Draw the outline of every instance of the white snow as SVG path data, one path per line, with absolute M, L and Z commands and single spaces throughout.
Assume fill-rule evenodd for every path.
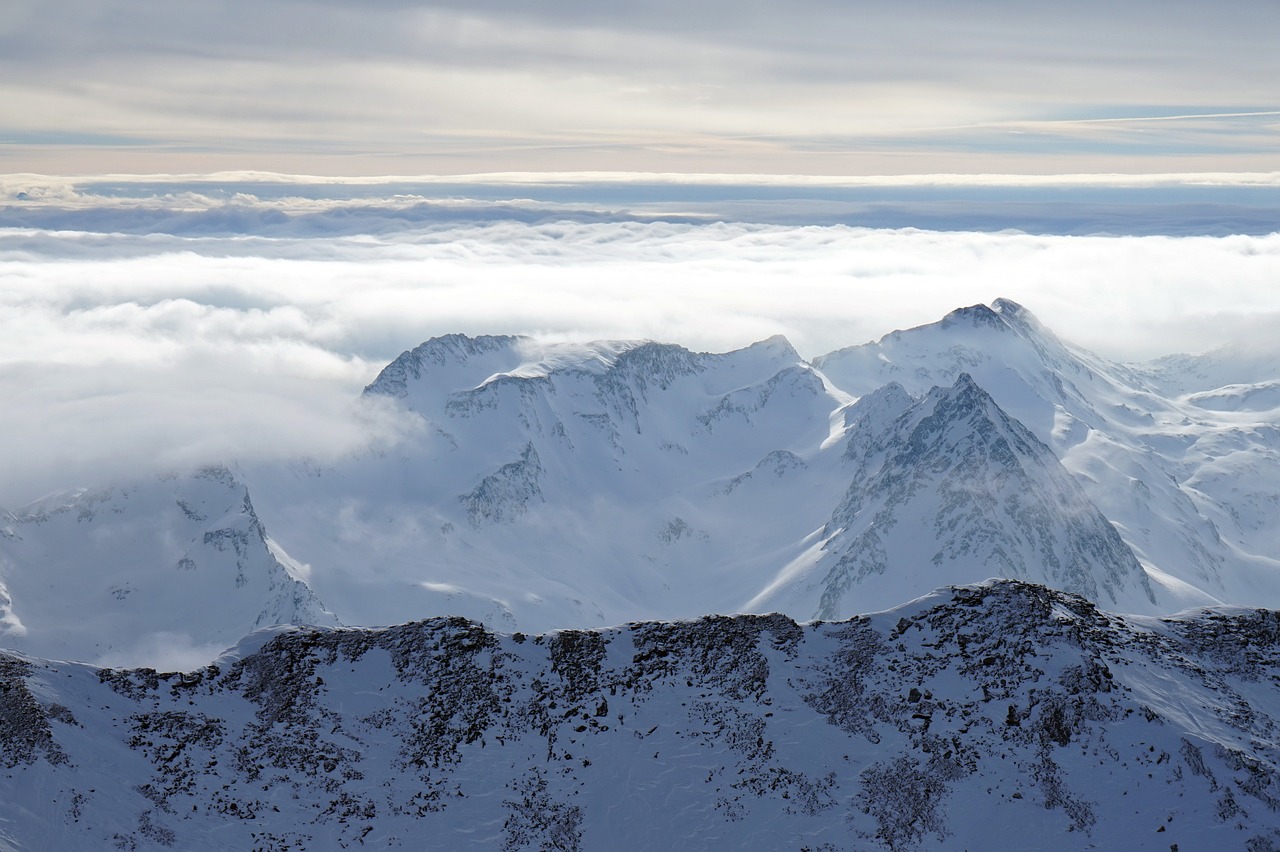
M 1193 611 L 1171 619 L 1114 616 L 1075 597 L 1024 584 L 996 581 L 930 593 L 901 606 L 847 622 L 802 626 L 781 617 L 713 619 L 539 635 L 493 635 L 463 621 L 441 619 L 380 630 L 258 630 L 209 668 L 182 674 L 110 670 L 0 655 L 0 834 L 11 849 L 328 849 L 332 848 L 525 849 L 817 848 L 833 852 L 864 850 L 1263 848 L 1279 836 L 1276 690 L 1275 615 L 1239 608 Z
M 367 402 L 398 405 L 420 424 L 399 443 L 378 445 L 334 463 L 240 464 L 229 487 L 195 474 L 57 494 L 7 516 L 0 540 L 0 644 L 51 657 L 138 663 L 211 655 L 249 630 L 279 621 L 388 625 L 448 613 L 474 618 L 499 629 L 534 631 L 773 608 L 800 619 L 888 607 L 943 585 L 1001 574 L 1097 592 L 1105 606 L 1155 614 L 1213 602 L 1280 607 L 1280 411 L 1260 403 L 1280 381 L 1259 362 L 1219 355 L 1123 366 L 1064 343 L 1012 301 L 1001 300 L 806 362 L 779 336 L 727 354 L 694 353 L 673 345 L 641 341 L 549 342 L 517 337 L 443 336 L 405 353 L 370 386 Z M 936 438 L 931 471 L 899 445 L 932 409 L 931 388 L 950 388 L 967 372 L 996 407 Z M 1024 425 L 1053 455 L 1034 450 L 1002 469 L 968 430 L 997 424 L 993 435 L 1011 436 L 1003 416 Z M 1119 550 L 1073 574 L 1053 565 L 1106 533 L 1094 517 L 1110 522 L 1142 567 L 1131 571 Z M 880 541 L 883 570 L 836 570 L 854 541 Z M 1243 380 L 1214 385 L 1237 367 Z

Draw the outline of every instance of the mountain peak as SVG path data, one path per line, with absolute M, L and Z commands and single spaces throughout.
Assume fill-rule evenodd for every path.
M 1042 345 L 1047 342 L 1061 346 L 1052 332 L 1047 329 L 1030 310 L 1011 300 L 1003 298 L 997 298 L 992 304 L 993 311 L 1010 327 L 1026 338 L 1033 341 L 1037 345 Z
M 745 349 L 752 351 L 761 351 L 777 355 L 793 356 L 799 359 L 800 355 L 787 338 L 781 334 L 775 334 L 763 340 L 751 344 Z
M 1030 312 L 1025 307 L 1014 301 L 1003 297 L 1000 297 L 993 301 L 991 307 L 994 312 L 1006 317 L 1016 317 L 1024 314 L 1030 316 Z
M 337 623 L 300 576 L 304 572 L 268 537 L 244 483 L 226 467 L 217 465 L 182 474 L 169 474 L 51 497 L 25 508 L 0 556 L 5 571 L 0 590 L 0 639 L 9 646 L 40 655 L 115 663 L 162 659 L 180 662 L 211 658 L 222 647 L 257 627 L 278 623 Z
M 850 442 L 845 451 L 845 459 L 851 459 L 857 456 L 856 446 L 862 433 L 877 435 L 883 433 L 891 422 L 918 402 L 898 382 L 891 382 L 863 396 L 843 409 L 844 426 L 851 434 Z
M 412 350 L 404 352 L 384 368 L 364 390 L 364 395 L 407 396 L 410 381 L 416 381 L 431 372 L 465 365 L 480 357 L 509 351 L 525 338 L 506 335 L 486 335 L 471 337 L 461 334 L 450 334 L 429 339 Z
M 968 372 L 960 372 L 951 386 L 936 386 L 924 399 L 922 408 L 929 411 L 924 420 L 936 423 L 939 428 L 953 428 L 955 424 L 965 422 L 972 428 L 979 423 L 988 423 L 995 427 L 1019 444 L 1032 443 L 1048 452 L 1047 448 L 1019 422 L 1004 412 L 986 390 L 977 383 Z
M 938 325 L 944 330 L 966 323 L 974 327 L 987 327 L 1001 331 L 1012 329 L 1025 338 L 1046 337 L 1052 338 L 1052 334 L 1043 326 L 1031 311 L 1015 301 L 1001 297 L 994 300 L 989 307 L 981 304 L 957 309 L 944 316 Z
M 982 304 L 977 304 L 971 306 L 956 309 L 944 316 L 940 324 L 942 329 L 947 329 L 959 324 L 966 323 L 976 327 L 986 326 L 1002 330 L 1005 326 L 997 312 Z

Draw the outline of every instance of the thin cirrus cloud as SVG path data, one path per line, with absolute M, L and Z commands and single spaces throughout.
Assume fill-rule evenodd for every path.
M 342 0 L 196 1 L 162 7 L 144 1 L 44 3 L 14 0 L 0 25 L 0 95 L 8 107 L 0 124 L 0 170 L 60 173 L 188 171 L 246 168 L 338 174 L 491 172 L 528 169 L 834 173 L 1264 170 L 1277 134 L 1275 86 L 1280 64 L 1273 46 L 1280 10 L 1271 0 L 1245 0 L 1226 13 L 1200 2 L 1023 4 L 984 0 L 959 7 L 931 2 L 672 3 L 375 2 Z M 1116 116 L 1142 117 L 1146 123 L 1093 121 Z
M 725 351 L 781 332 L 809 357 L 932 320 L 957 307 L 1007 296 L 1026 305 L 1063 338 L 1116 358 L 1137 359 L 1234 343 L 1270 343 L 1280 312 L 1280 233 L 1101 236 L 965 230 L 963 216 L 950 212 L 952 229 L 935 231 L 723 219 L 715 199 L 666 218 L 588 202 L 453 203 L 463 216 L 405 217 L 420 202 L 364 187 L 279 185 L 274 200 L 247 195 L 232 183 L 224 200 L 180 183 L 171 194 L 103 182 L 99 196 L 45 187 L 56 203 L 44 224 L 0 229 L 0 443 L 0 505 L 19 505 L 52 490 L 99 483 L 115 477 L 216 461 L 335 456 L 399 437 L 415 426 L 394 411 L 355 404 L 361 389 L 389 359 L 429 337 L 449 333 L 524 333 L 557 340 L 657 338 L 705 351 Z M 218 227 L 193 228 L 185 216 L 193 210 L 217 213 Z M 130 218 L 139 206 L 159 215 L 144 222 Z

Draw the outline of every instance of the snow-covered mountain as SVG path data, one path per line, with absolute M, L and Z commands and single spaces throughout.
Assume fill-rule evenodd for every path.
M 1164 608 L 1219 602 L 1280 604 L 1280 400 L 1267 390 L 1280 376 L 1280 360 L 1238 350 L 1164 358 L 1147 365 L 1121 365 L 1058 340 L 1022 306 L 1000 298 L 990 308 L 980 305 L 955 311 L 936 324 L 891 333 L 880 340 L 818 357 L 812 363 L 836 385 L 857 396 L 867 393 L 890 381 L 900 382 L 909 393 L 922 394 L 967 372 L 1008 413 L 1049 446 L 1131 547 L 1151 579 Z
M 852 483 L 823 531 L 824 544 L 812 562 L 790 566 L 771 589 L 750 603 L 751 610 L 801 611 L 818 594 L 817 618 L 832 619 L 892 606 L 906 590 L 941 586 L 956 579 L 992 576 L 1032 579 L 1131 611 L 1148 610 L 1157 603 L 1145 573 L 1119 535 L 1044 444 L 1006 413 L 964 372 L 951 388 L 935 388 L 920 401 L 912 401 L 896 383 L 863 398 L 847 412 L 855 423 L 842 458 L 852 464 Z
M 731 613 L 780 611 L 795 619 L 836 618 L 889 607 L 944 585 L 1006 576 L 1078 593 L 1116 611 L 1159 615 L 1206 603 L 1280 606 L 1280 411 L 1280 366 L 1239 352 L 1170 358 L 1144 365 L 1120 365 L 1060 341 L 1023 307 L 1003 299 L 806 362 L 782 337 L 718 355 L 643 340 L 550 344 L 518 336 L 436 337 L 394 359 L 365 390 L 370 404 L 395 404 L 418 426 L 406 439 L 324 464 L 306 460 L 146 481 L 48 500 L 15 512 L 0 527 L 0 644 L 36 655 L 122 663 L 204 661 L 254 627 L 279 622 L 381 625 L 447 614 L 471 618 L 495 629 L 532 632 Z
M 389 623 L 437 613 L 461 614 L 513 630 L 600 625 L 647 617 L 693 617 L 710 612 L 737 612 L 788 561 L 808 546 L 804 540 L 822 526 L 849 482 L 838 467 L 843 428 L 837 411 L 850 399 L 830 386 L 780 337 L 726 354 L 706 354 L 648 341 L 542 346 L 529 339 L 448 337 L 432 340 L 394 361 L 366 391 L 396 398 L 421 419 L 419 435 L 394 448 L 323 469 L 301 468 L 255 476 L 254 493 L 267 525 L 296 558 L 312 567 L 311 583 L 323 599 L 345 601 L 340 615 L 349 623 Z
M 252 630 L 281 623 L 336 624 L 278 547 L 267 537 L 244 486 L 225 468 L 208 468 L 187 476 L 174 476 L 117 487 L 53 495 L 6 516 L 0 529 L 0 645 L 51 658 L 88 660 L 109 664 L 195 665 L 208 660 Z
M 1280 844 L 1280 753 L 1277 749 L 1280 620 L 1274 611 L 1209 609 L 1164 619 L 1108 615 L 1080 597 L 1010 580 L 940 591 L 890 611 L 841 622 L 801 625 L 781 615 L 718 617 L 536 635 L 496 634 L 460 618 L 440 618 L 384 629 L 290 629 L 258 633 L 211 666 L 182 675 L 0 656 L 0 849 L 629 849 L 961 850 L 966 849 L 1271 849 Z
M 1159 599 L 1127 544 L 1051 451 L 967 376 L 915 397 L 894 385 L 855 399 L 778 337 L 726 355 L 710 355 L 650 342 L 544 346 L 525 338 L 450 336 L 432 340 L 396 359 L 365 392 L 390 397 L 421 418 L 420 434 L 400 447 L 321 470 L 310 468 L 255 479 L 255 494 L 273 531 L 304 564 L 321 599 L 343 601 L 347 623 L 387 623 L 431 613 L 457 613 L 508 629 L 538 630 L 717 613 L 779 610 L 798 618 L 831 617 L 887 607 L 943 584 L 1007 575 L 1088 594 L 1110 606 L 1143 613 L 1180 609 L 1183 599 Z
M 1004 299 L 954 312 L 939 322 L 806 362 L 779 337 L 723 356 L 700 354 L 664 344 L 612 342 L 545 346 L 525 338 L 452 336 L 431 340 L 388 365 L 366 393 L 394 398 L 421 418 L 422 435 L 383 457 L 261 480 L 270 525 L 309 564 L 324 599 L 356 600 L 344 571 L 324 570 L 338 550 L 347 564 L 374 550 L 381 574 L 400 589 L 399 601 L 524 630 L 778 608 L 799 619 L 884 608 L 942 584 L 1008 575 L 1082 593 L 1126 612 L 1171 612 L 1197 603 L 1280 603 L 1280 465 L 1280 409 L 1267 408 L 1267 384 L 1173 393 L 1175 358 L 1144 366 L 1120 365 L 1061 342 L 1024 308 Z M 341 543 L 325 529 L 340 512 L 351 522 Z M 375 600 L 353 622 L 385 621 Z M 1183 359 L 1188 382 L 1206 360 Z M 1245 371 L 1256 381 L 1261 361 Z

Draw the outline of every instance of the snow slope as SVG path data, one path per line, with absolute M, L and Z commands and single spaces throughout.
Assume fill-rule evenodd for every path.
M 202 664 L 255 628 L 282 623 L 337 624 L 304 582 L 287 569 L 288 557 L 267 538 L 244 486 L 226 468 L 208 468 L 188 476 L 175 476 L 118 487 L 53 495 L 9 515 L 0 534 L 0 645 L 47 657 L 113 664 L 191 665 Z
M 840 622 L 799 625 L 782 615 L 719 617 L 540 635 L 496 634 L 463 619 L 436 619 L 385 629 L 289 629 L 257 634 L 212 666 L 184 674 L 113 670 L 0 655 L 0 849 L 567 849 L 1044 849 L 1268 849 L 1280 844 L 1280 757 L 1273 734 L 1280 723 L 1280 618 L 1272 611 L 1218 608 L 1161 619 L 1111 616 L 1079 597 L 1010 580 L 940 590 L 891 611 Z

